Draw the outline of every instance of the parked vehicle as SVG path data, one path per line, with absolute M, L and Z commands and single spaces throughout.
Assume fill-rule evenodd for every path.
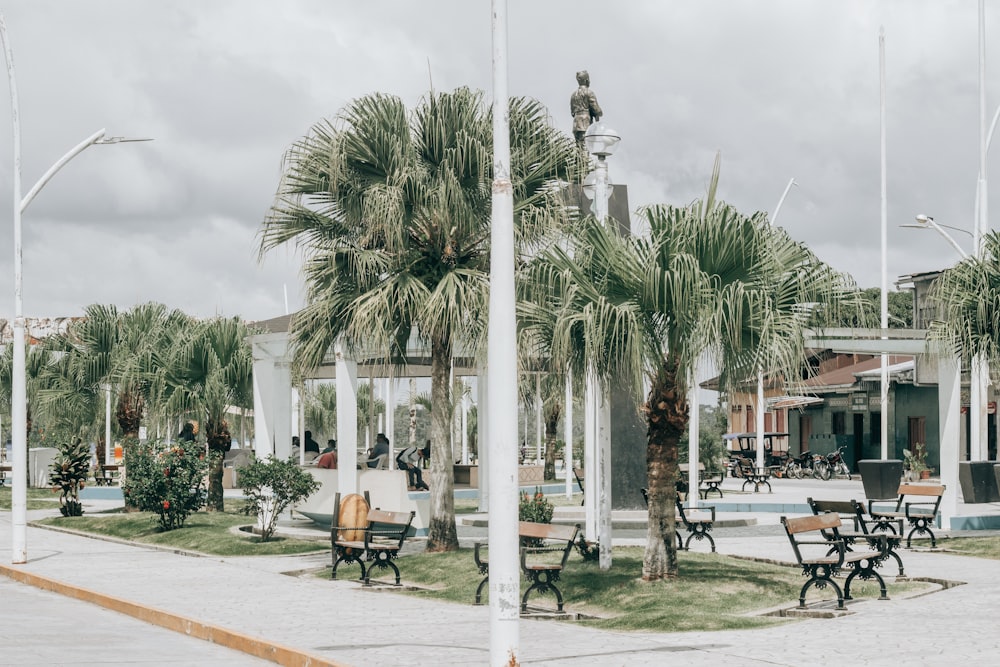
M 823 479 L 828 479 L 835 475 L 846 475 L 849 480 L 853 479 L 850 470 L 843 457 L 843 452 L 846 446 L 840 446 L 837 451 L 827 454 L 825 458 L 827 474 Z
M 815 455 L 808 451 L 804 451 L 797 457 L 789 458 L 782 471 L 784 476 L 800 479 L 807 477 L 814 477 L 822 479 L 829 479 L 830 475 L 829 471 L 829 467 L 824 456 L 820 455 Z

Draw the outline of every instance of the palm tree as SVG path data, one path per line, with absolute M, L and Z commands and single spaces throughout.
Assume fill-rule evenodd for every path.
M 714 200 L 718 166 L 707 196 L 687 207 L 653 206 L 643 212 L 650 229 L 649 238 L 621 238 L 616 231 L 591 219 L 583 221 L 568 247 L 554 247 L 539 256 L 521 287 L 534 298 L 521 304 L 525 340 L 540 354 L 551 354 L 556 366 L 569 367 L 578 379 L 591 367 L 607 385 L 614 378 L 630 388 L 649 387 L 642 409 L 647 423 L 647 463 L 649 498 L 649 527 L 642 576 L 648 582 L 678 575 L 673 510 L 678 474 L 678 443 L 688 423 L 687 391 L 693 367 L 706 352 L 714 356 L 722 368 L 723 389 L 745 381 L 761 366 L 793 378 L 803 354 L 803 328 L 810 311 L 804 304 L 837 303 L 851 288 L 847 279 L 831 270 L 779 228 L 772 228 L 763 214 L 744 216 L 730 206 Z
M 308 305 L 293 321 L 296 363 L 305 368 L 316 367 L 337 339 L 357 357 L 380 358 L 385 363 L 403 363 L 411 333 L 429 348 L 432 388 L 429 551 L 457 550 L 450 443 L 450 367 L 457 346 L 475 353 L 483 341 L 487 314 L 491 193 L 492 134 L 490 113 L 480 93 L 461 88 L 449 93 L 429 93 L 411 113 L 397 97 L 375 94 L 350 103 L 334 122 L 320 122 L 286 154 L 287 168 L 272 209 L 262 228 L 261 253 L 293 240 L 305 248 Z M 552 182 L 569 178 L 580 160 L 571 140 L 548 125 L 544 109 L 536 102 L 519 99 L 510 104 L 512 172 L 519 243 L 524 247 L 536 246 L 565 209 Z
M 995 367 L 1000 361 L 1000 263 L 1000 232 L 991 232 L 982 238 L 982 251 L 980 255 L 968 257 L 955 266 L 943 272 L 931 287 L 929 297 L 940 309 L 938 318 L 932 321 L 930 328 L 932 338 L 943 342 L 953 351 L 962 357 L 963 364 L 967 367 L 971 359 L 977 356 L 985 360 L 990 367 Z
M 216 317 L 193 324 L 178 336 L 171 351 L 166 371 L 166 385 L 172 389 L 167 408 L 171 414 L 196 414 L 202 421 L 210 457 L 209 466 L 208 506 L 210 510 L 223 511 L 223 488 L 222 484 L 224 455 L 231 448 L 232 440 L 227 414 L 230 408 L 245 408 L 252 405 L 252 358 L 248 341 L 249 331 L 245 324 L 237 318 Z

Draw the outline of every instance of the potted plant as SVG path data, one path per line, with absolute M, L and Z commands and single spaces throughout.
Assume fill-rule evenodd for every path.
M 927 453 L 925 443 L 914 443 L 913 449 L 904 451 L 904 458 L 908 468 L 913 476 L 922 479 L 927 479 L 930 475 L 930 470 L 926 462 Z

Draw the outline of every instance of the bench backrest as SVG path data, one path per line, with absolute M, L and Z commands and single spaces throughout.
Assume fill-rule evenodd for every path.
M 523 521 L 519 523 L 519 537 L 526 538 L 560 540 L 574 540 L 580 525 L 575 526 L 556 524 L 548 524 Z
M 368 525 L 365 535 L 366 544 L 372 542 L 374 538 L 380 538 L 394 542 L 398 540 L 398 546 L 401 546 L 407 535 L 415 515 L 415 511 L 405 512 L 384 511 L 376 508 L 369 510 L 367 517 Z
M 907 495 L 938 496 L 942 496 L 945 490 L 945 485 L 914 484 L 908 483 L 900 484 L 898 492 L 900 496 Z
M 841 527 L 842 523 L 839 515 L 834 513 L 824 513 L 816 515 L 798 518 L 790 518 L 782 517 L 781 520 L 785 527 L 786 531 L 790 536 L 803 532 L 827 530 Z
M 925 497 L 936 498 L 933 510 L 930 511 L 936 515 L 939 506 L 945 490 L 945 485 L 904 483 L 899 486 L 896 510 L 898 512 L 903 508 L 907 496 L 921 496 Z

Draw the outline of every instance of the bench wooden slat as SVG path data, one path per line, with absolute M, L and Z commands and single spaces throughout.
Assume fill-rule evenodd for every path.
M 899 486 L 898 495 L 942 496 L 945 490 L 945 485 L 913 484 L 905 483 Z
M 578 528 L 575 526 L 569 526 L 558 524 L 545 524 L 530 522 L 519 522 L 519 536 L 527 538 L 561 540 L 569 540 L 574 538 Z
M 822 514 L 798 518 L 789 518 L 785 520 L 786 530 L 791 534 L 795 534 L 803 532 L 828 529 L 841 526 L 842 525 L 839 515 L 831 513 Z

